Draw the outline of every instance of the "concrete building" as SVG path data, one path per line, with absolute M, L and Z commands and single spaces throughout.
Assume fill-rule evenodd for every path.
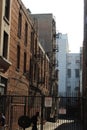
M 66 66 L 67 71 L 66 76 L 66 92 L 67 96 L 79 96 L 80 92 L 80 53 L 67 53 L 67 63 L 66 61 L 67 65 L 67 68 Z
M 59 69 L 58 73 L 59 71 L 58 75 L 59 73 L 58 78 L 58 91 L 60 96 L 72 96 L 72 92 L 74 95 L 79 93 L 80 91 L 80 54 L 78 53 L 74 54 L 76 53 L 69 53 L 68 37 L 67 34 L 64 34 L 58 33 L 56 37 L 57 41 L 58 49 L 57 57 L 58 63 L 58 71 Z
M 80 50 L 80 96 L 82 96 L 82 77 L 83 65 L 83 47 L 81 47 Z
M 83 95 L 86 96 L 87 96 L 87 1 L 85 0 L 84 1 L 84 35 L 83 48 Z
M 87 127 L 87 1 L 85 0 L 84 1 L 84 36 L 83 41 L 84 39 L 83 44 L 83 62 L 82 66 L 83 64 L 82 71 L 83 69 L 82 74 L 83 72 L 82 77 L 82 94 L 85 100 L 84 102 L 83 111 L 83 118 L 85 126 L 86 129 Z
M 58 62 L 58 92 L 60 96 L 61 96 L 65 95 L 66 91 L 66 84 L 67 70 L 66 71 L 67 65 L 67 53 L 69 52 L 68 43 L 68 39 L 67 34 L 58 33 L 56 37 L 56 40 L 58 48 L 57 58 Z

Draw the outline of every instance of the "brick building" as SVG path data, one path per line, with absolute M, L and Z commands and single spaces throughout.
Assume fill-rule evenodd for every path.
M 7 88 L 8 74 L 7 70 L 8 71 L 9 66 L 11 66 L 11 63 L 9 55 L 10 38 L 10 27 L 11 23 L 10 25 L 11 19 L 11 1 L 7 0 L 9 1 L 5 0 L 7 1 L 3 0 L 1 0 L 0 3 L 0 93 L 2 94 L 6 94 Z
M 58 49 L 56 45 L 56 25 L 55 16 L 54 18 L 53 14 L 49 13 L 45 14 L 32 14 L 32 16 L 35 22 L 37 22 L 37 26 L 36 27 L 38 34 L 39 40 L 41 44 L 44 49 L 50 60 L 50 69 L 49 67 L 50 71 L 50 95 L 53 96 L 57 96 L 58 94 L 58 83 L 57 85 L 58 76 L 55 74 L 57 74 L 56 65 L 57 65 L 56 60 L 56 51 L 58 51 Z
M 35 58 L 35 54 L 39 56 L 41 52 L 43 56 L 44 54 L 44 60 L 42 59 L 43 57 L 39 58 L 39 62 L 42 61 L 43 60 L 44 62 L 43 63 L 45 67 L 47 63 L 49 67 L 49 60 L 46 55 L 43 49 L 38 41 L 38 36 L 36 31 L 34 27 L 35 25 L 31 17 L 31 13 L 25 7 L 21 1 L 22 0 L 14 0 L 14 2 L 10 0 L 3 1 L 1 0 L 0 3 L 1 1 L 0 7 L 1 5 L 0 12 L 0 31 L 1 38 L 0 36 L 0 75 L 4 75 L 1 77 L 0 87 L 4 89 L 2 94 L 19 95 L 28 95 L 32 92 L 30 92 L 30 86 L 32 90 L 33 91 L 35 91 L 33 88 L 40 86 L 42 87 L 42 84 L 40 85 L 40 82 L 38 85 L 39 79 L 39 75 L 41 75 L 40 79 L 44 81 L 43 85 L 45 85 L 46 86 L 42 88 L 47 90 L 44 91 L 47 91 L 49 85 L 48 84 L 47 77 L 45 81 L 45 77 L 45 74 L 49 73 L 49 69 L 47 68 L 48 70 L 43 69 L 42 68 L 43 72 L 39 70 L 44 66 L 42 66 L 37 62 L 38 58 L 37 56 Z M 39 89 L 37 89 L 38 93 L 39 91 Z M 43 75 L 44 73 L 44 77 Z
M 14 0 L 11 5 L 11 22 L 10 35 L 10 39 L 9 54 L 10 60 L 12 64 L 10 68 L 9 67 L 8 80 L 8 86 L 7 93 L 10 94 L 15 94 L 20 95 L 20 94 L 24 95 L 28 95 L 29 89 L 29 82 L 26 78 L 26 74 L 27 70 L 29 73 L 30 63 L 30 57 L 31 53 L 30 51 L 31 41 L 31 37 L 32 27 L 33 25 L 31 20 L 29 16 L 28 18 L 28 14 L 26 9 L 23 4 L 22 4 L 20 0 Z
M 12 130 L 18 128 L 18 120 L 19 116 L 26 113 L 27 114 L 35 114 L 31 112 L 35 106 L 36 110 L 40 110 L 41 101 L 40 97 L 37 101 L 35 98 L 35 96 L 47 95 L 48 97 L 50 88 L 49 87 L 49 59 L 39 41 L 38 40 L 38 36 L 37 32 L 35 28 L 36 24 L 35 23 L 31 17 L 31 15 L 30 11 L 26 9 L 21 0 L 0 0 L 0 94 L 3 95 L 11 95 L 12 97 L 12 101 L 11 98 L 4 98 L 2 104 L 0 99 L 0 112 L 1 110 L 5 114 L 6 118 L 6 122 L 8 125 L 8 129 Z M 33 98 L 26 99 L 26 96 L 32 96 Z M 25 103 L 25 98 L 26 100 L 26 106 Z M 36 104 L 38 105 L 36 109 Z M 18 96 L 20 97 L 18 99 L 17 95 Z M 28 103 L 33 102 L 30 104 Z M 39 104 L 36 103 L 38 102 Z

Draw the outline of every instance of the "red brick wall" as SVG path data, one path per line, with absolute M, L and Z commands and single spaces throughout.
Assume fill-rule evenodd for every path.
M 10 61 L 12 64 L 9 70 L 9 74 L 8 91 L 9 92 L 11 93 L 12 91 L 12 95 L 14 92 L 15 94 L 19 93 L 24 95 L 28 94 L 28 88 L 29 82 L 23 74 L 24 57 L 24 52 L 26 52 L 27 56 L 26 70 L 29 71 L 30 59 L 30 43 L 31 45 L 30 41 L 31 25 L 30 20 L 27 14 L 26 15 L 26 10 L 22 4 L 21 8 L 22 7 L 21 11 L 22 17 L 22 25 L 21 34 L 21 38 L 19 38 L 17 34 L 18 34 L 18 18 L 19 14 L 20 6 L 19 2 L 16 0 L 15 0 L 12 2 L 11 13 L 11 23 L 10 40 L 10 44 L 9 51 Z M 18 72 L 16 67 L 17 61 L 17 47 L 18 43 L 20 47 L 20 69 Z M 24 45 L 25 31 L 25 22 L 29 23 L 28 24 L 28 37 L 27 35 L 28 39 L 27 46 Z M 19 82 L 22 81 L 22 83 Z M 16 79 L 11 79 L 14 78 Z

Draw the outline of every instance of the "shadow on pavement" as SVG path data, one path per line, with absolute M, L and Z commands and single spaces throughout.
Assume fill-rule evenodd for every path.
M 81 124 L 77 123 L 73 123 L 75 122 L 71 123 L 63 123 L 63 124 L 58 126 L 55 130 L 83 130 Z

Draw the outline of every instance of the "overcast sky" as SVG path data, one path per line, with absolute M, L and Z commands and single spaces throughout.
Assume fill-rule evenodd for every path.
M 66 32 L 68 35 L 68 37 L 69 47 L 72 53 L 73 52 L 79 52 L 80 48 L 81 45 L 82 47 L 83 37 L 83 0 L 22 0 L 23 4 L 24 2 L 25 7 L 30 9 L 31 13 L 52 13 L 54 15 L 56 22 L 56 27 L 57 31 L 65 34 Z

